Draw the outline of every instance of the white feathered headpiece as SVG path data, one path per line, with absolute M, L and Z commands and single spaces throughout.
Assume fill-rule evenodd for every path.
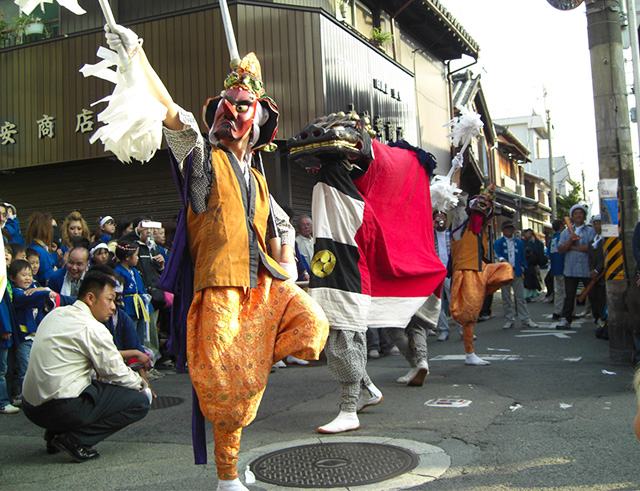
M 479 114 L 463 106 L 459 106 L 460 115 L 454 118 L 445 125 L 451 128 L 449 135 L 453 147 L 461 147 L 460 149 L 452 160 L 450 172 L 445 176 L 434 176 L 430 187 L 432 206 L 434 210 L 447 212 L 456 207 L 458 203 L 458 198 L 462 191 L 452 184 L 451 180 L 453 175 L 457 169 L 463 167 L 464 153 L 474 137 L 479 135 L 484 125 Z

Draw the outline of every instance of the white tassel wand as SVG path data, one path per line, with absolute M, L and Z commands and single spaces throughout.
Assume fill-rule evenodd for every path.
M 445 125 L 451 127 L 451 131 L 449 135 L 453 146 L 457 147 L 461 145 L 461 149 L 452 160 L 451 166 L 450 170 L 446 176 L 436 175 L 433 179 L 430 188 L 432 205 L 434 210 L 442 211 L 446 212 L 456 207 L 458 203 L 458 196 L 463 192 L 452 183 L 452 177 L 456 170 L 462 168 L 464 160 L 464 153 L 475 136 L 479 135 L 484 125 L 481 119 L 480 115 L 464 107 L 459 107 L 461 115 L 453 119 Z
M 94 65 L 86 64 L 80 70 L 84 77 L 95 76 L 116 84 L 113 94 L 93 103 L 92 106 L 104 102 L 108 102 L 108 107 L 98 114 L 97 120 L 104 123 L 90 138 L 90 143 L 101 140 L 106 150 L 113 153 L 121 162 L 128 163 L 133 159 L 143 162 L 149 161 L 160 147 L 162 140 L 162 123 L 166 116 L 167 108 L 149 93 L 145 76 L 139 64 L 134 61 L 135 53 L 131 56 L 122 49 L 117 53 L 101 46 L 96 54 L 103 60 Z M 107 0 L 98 0 L 110 30 L 115 28 L 116 22 Z M 111 70 L 114 65 L 117 70 Z

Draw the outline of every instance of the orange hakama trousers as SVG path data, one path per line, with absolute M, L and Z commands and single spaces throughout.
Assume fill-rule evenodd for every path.
M 275 279 L 260 271 L 257 288 L 248 289 L 239 287 L 209 287 L 195 293 L 187 318 L 187 357 L 190 376 L 198 397 L 203 414 L 214 426 L 215 460 L 219 479 L 230 480 L 238 477 L 237 466 L 242 429 L 254 420 L 265 389 L 272 364 L 288 355 L 307 360 L 317 360 L 326 342 L 329 328 L 327 319 L 319 305 L 293 283 Z
M 451 287 L 450 315 L 463 327 L 463 340 L 465 353 L 474 353 L 473 341 L 474 329 L 476 323 L 486 296 L 493 293 L 513 280 L 513 269 L 509 263 L 491 263 L 486 265 L 482 271 L 468 270 L 453 271 Z

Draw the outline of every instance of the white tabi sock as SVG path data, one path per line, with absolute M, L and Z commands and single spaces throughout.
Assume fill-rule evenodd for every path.
M 334 420 L 327 424 L 316 429 L 317 433 L 328 434 L 332 434 L 344 432 L 358 429 L 360 427 L 358 418 L 356 412 L 350 412 L 340 411 L 339 415 Z
M 479 357 L 474 353 L 467 353 L 465 359 L 465 365 L 479 366 L 483 366 L 490 365 L 490 362 Z
M 242 483 L 239 478 L 232 480 L 218 480 L 217 491 L 250 491 Z

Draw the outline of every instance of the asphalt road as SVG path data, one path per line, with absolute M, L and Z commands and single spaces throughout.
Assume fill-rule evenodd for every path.
M 422 389 L 399 386 L 394 381 L 408 369 L 402 357 L 390 356 L 369 362 L 369 373 L 386 397 L 383 403 L 360 416 L 362 428 L 351 436 L 395 437 L 441 446 L 451 457 L 451 467 L 437 481 L 412 489 L 457 490 L 535 489 L 592 490 L 640 490 L 640 443 L 635 440 L 631 426 L 636 404 L 631 388 L 632 369 L 611 364 L 608 359 L 608 344 L 593 337 L 594 327 L 588 320 L 564 337 L 557 337 L 555 332 L 512 329 L 505 332 L 496 301 L 496 318 L 478 325 L 477 353 L 507 358 L 486 367 L 466 367 L 461 360 L 445 360 L 438 357 L 463 354 L 458 334 L 442 344 L 430 338 L 431 373 Z M 46 455 L 41 431 L 21 415 L 0 415 L 0 489 L 112 489 L 159 490 L 216 489 L 213 465 L 194 466 L 190 444 L 190 387 L 187 375 L 168 374 L 154 385 L 160 395 L 183 397 L 184 404 L 152 412 L 142 421 L 97 446 L 102 457 L 94 462 L 73 465 L 65 455 Z M 314 437 L 314 428 L 337 415 L 338 390 L 322 363 L 312 367 L 282 368 L 272 375 L 256 421 L 244 432 L 243 449 Z M 426 400 L 450 397 L 471 400 L 470 407 L 459 409 L 426 407 Z M 546 304 L 530 304 L 533 320 L 546 322 L 550 307 Z M 379 490 L 389 489 L 381 482 Z M 616 375 L 602 374 L 603 369 Z

